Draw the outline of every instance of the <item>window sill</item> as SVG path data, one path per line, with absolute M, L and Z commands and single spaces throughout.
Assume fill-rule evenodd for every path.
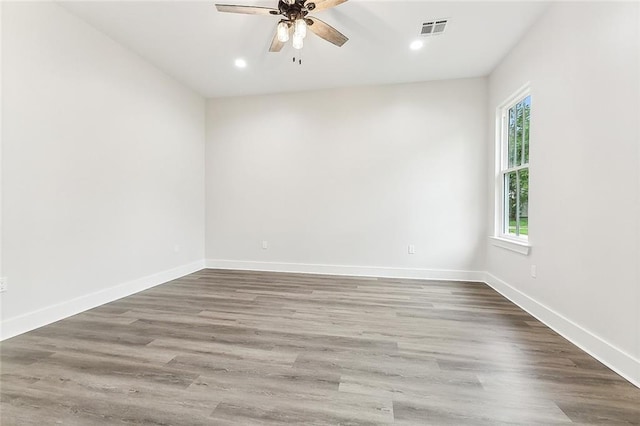
M 531 250 L 531 246 L 528 242 L 522 241 L 518 241 L 505 238 L 492 236 L 493 237 L 489 237 L 493 245 L 499 247 L 527 256 Z

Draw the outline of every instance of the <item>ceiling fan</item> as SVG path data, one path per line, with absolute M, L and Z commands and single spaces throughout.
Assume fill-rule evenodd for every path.
M 301 49 L 308 29 L 321 38 L 339 47 L 347 42 L 348 38 L 328 24 L 314 17 L 307 15 L 313 11 L 321 11 L 334 7 L 348 0 L 279 0 L 277 9 L 265 7 L 236 5 L 216 4 L 217 10 L 221 12 L 260 15 L 284 16 L 277 25 L 277 29 L 269 50 L 271 52 L 280 52 L 286 42 L 292 37 L 292 44 L 295 49 Z

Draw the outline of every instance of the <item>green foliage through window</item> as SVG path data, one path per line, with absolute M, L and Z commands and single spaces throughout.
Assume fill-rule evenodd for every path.
M 528 233 L 529 173 L 529 145 L 531 102 L 529 95 L 509 109 L 506 117 L 507 127 L 505 134 L 507 140 L 505 166 L 503 170 L 503 180 L 505 201 L 505 218 L 503 226 L 503 232 L 510 235 L 527 237 Z

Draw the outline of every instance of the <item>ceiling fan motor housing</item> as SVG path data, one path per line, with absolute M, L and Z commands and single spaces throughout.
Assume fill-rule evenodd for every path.
M 291 20 L 302 19 L 311 11 L 315 9 L 315 3 L 311 2 L 307 3 L 306 0 L 296 0 L 290 3 L 284 0 L 280 0 L 278 6 L 279 13 L 284 16 Z

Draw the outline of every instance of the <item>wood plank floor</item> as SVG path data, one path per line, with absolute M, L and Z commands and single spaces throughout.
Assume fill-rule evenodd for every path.
M 0 418 L 1 425 L 92 425 L 115 424 L 207 425 L 276 424 L 519 424 L 640 424 L 640 391 L 483 284 L 205 270 L 50 325 L 1 343 Z

